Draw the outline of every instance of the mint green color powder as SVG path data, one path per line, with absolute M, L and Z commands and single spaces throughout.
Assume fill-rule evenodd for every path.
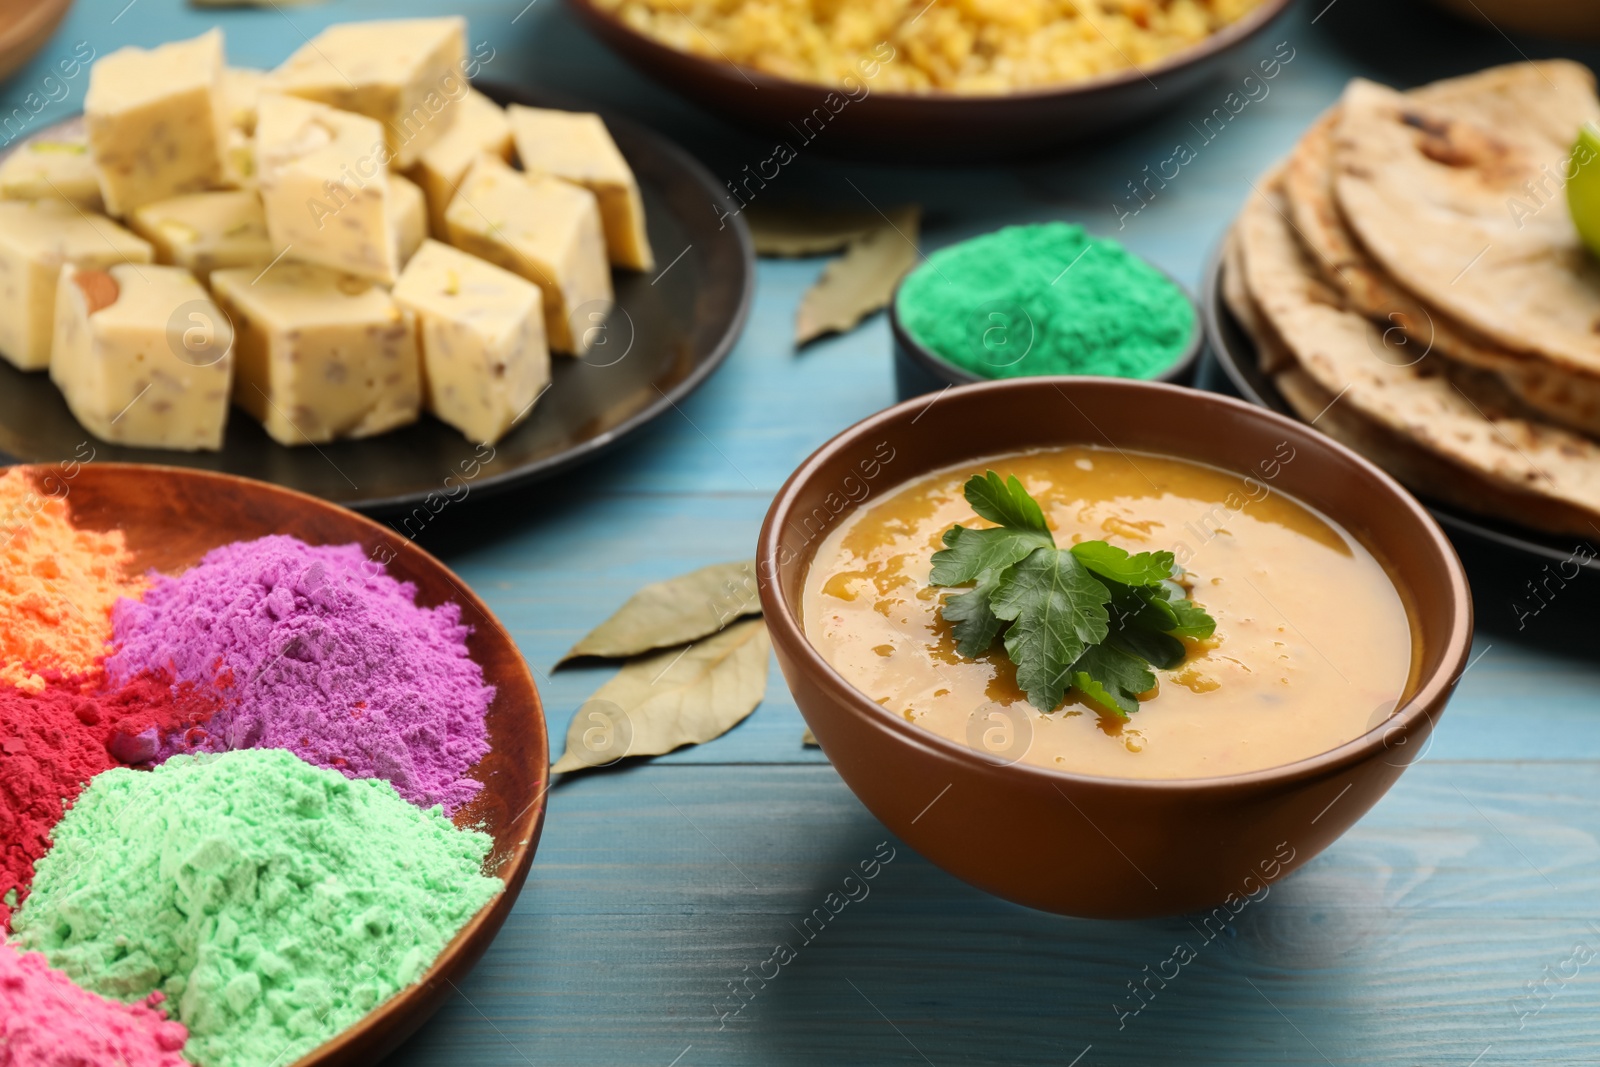
M 1150 379 L 1171 367 L 1190 345 L 1196 326 L 1194 307 L 1182 290 L 1158 270 L 1110 240 L 1092 238 L 1079 226 L 1057 222 L 1005 228 L 940 250 L 906 278 L 897 297 L 896 311 L 902 325 L 915 339 L 946 360 L 983 378 L 1078 374 Z
M 14 919 L 14 941 L 22 949 L 39 951 L 80 985 L 104 996 L 132 1002 L 160 989 L 191 1034 L 183 1054 L 202 1067 L 283 1067 L 359 1020 L 370 1009 L 421 977 L 448 941 L 504 885 L 480 872 L 492 839 L 453 827 L 438 807 L 425 811 L 403 800 L 389 782 L 378 779 L 351 780 L 279 749 L 174 757 L 150 772 L 115 768 L 95 777 L 54 831 L 54 847 L 38 862 L 31 894 Z

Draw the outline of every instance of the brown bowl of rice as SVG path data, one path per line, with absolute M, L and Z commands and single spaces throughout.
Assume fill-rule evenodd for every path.
M 1030 156 L 1144 119 L 1177 103 L 1282 14 L 1293 0 L 1010 0 L 980 5 L 931 0 L 568 0 L 574 12 L 594 33 L 641 71 L 730 121 L 779 137 L 768 170 L 809 149 L 837 155 L 909 161 L 980 162 Z M 1259 41 L 1233 94 L 1242 98 L 1260 91 L 1294 55 L 1292 45 Z

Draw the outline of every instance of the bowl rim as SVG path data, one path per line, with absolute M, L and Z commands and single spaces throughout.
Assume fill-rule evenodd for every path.
M 912 275 L 927 267 L 927 262 L 907 272 L 896 285 L 887 306 L 889 326 L 894 343 L 909 358 L 937 377 L 954 385 L 1060 376 L 1056 375 L 1020 375 L 992 378 L 985 377 L 953 363 L 924 344 L 903 324 L 898 312 L 898 302 L 905 283 Z M 1207 323 L 1200 303 L 1187 286 L 1165 269 L 1125 248 L 1128 254 L 1161 274 L 1188 301 L 1194 316 L 1190 336 L 1180 354 L 1158 374 L 1150 378 L 1125 378 L 1115 375 L 1096 375 L 1092 377 L 1118 378 L 1122 380 L 1168 383 L 1181 383 L 1191 376 L 1208 342 Z M 971 240 L 998 232 L 991 230 L 942 247 L 952 248 Z M 1106 240 L 1084 231 L 1091 240 Z
M 105 476 L 125 478 L 172 477 L 204 483 L 234 482 L 262 498 L 292 498 L 303 508 L 328 514 L 347 524 L 352 539 L 380 543 L 395 550 L 386 567 L 403 560 L 407 569 L 435 568 L 455 590 L 451 602 L 476 613 L 516 655 L 515 660 L 532 699 L 530 722 L 535 730 L 529 745 L 536 755 L 535 781 L 541 783 L 534 798 L 511 822 L 517 843 L 492 876 L 501 881 L 503 889 L 479 907 L 440 950 L 417 979 L 367 1011 L 355 1022 L 284 1066 L 307 1067 L 346 1062 L 345 1057 L 368 1049 L 368 1043 L 388 1044 L 390 1052 L 404 1042 L 438 1010 L 429 1000 L 435 987 L 458 965 L 463 973 L 473 968 L 495 939 L 522 891 L 545 827 L 550 786 L 548 730 L 543 701 L 527 659 L 505 625 L 451 568 L 415 541 L 378 522 L 333 502 L 276 484 L 224 472 L 157 464 L 95 461 L 89 466 Z M 0 473 L 15 469 L 31 476 L 56 474 L 55 464 L 26 463 L 0 466 Z
M 1041 786 L 1148 791 L 1159 793 L 1216 793 L 1252 790 L 1331 776 L 1380 755 L 1393 731 L 1409 737 L 1424 719 L 1430 730 L 1465 668 L 1473 637 L 1473 606 L 1464 568 L 1442 529 L 1422 505 L 1392 477 L 1359 454 L 1295 420 L 1227 396 L 1163 382 L 1087 376 L 1038 376 L 984 382 L 951 387 L 962 394 L 1081 386 L 1163 391 L 1228 410 L 1240 417 L 1276 427 L 1310 447 L 1326 448 L 1361 471 L 1421 528 L 1446 570 L 1453 618 L 1439 664 L 1389 717 L 1338 747 L 1286 764 L 1238 774 L 1188 778 L 1140 779 L 1072 772 L 1021 762 L 1002 764 L 986 758 L 970 747 L 892 715 L 847 681 L 814 647 L 777 585 L 781 533 L 803 487 L 831 459 L 890 429 L 908 414 L 925 411 L 933 404 L 926 395 L 911 398 L 865 418 L 830 438 L 797 467 L 777 493 L 764 520 L 757 546 L 756 569 L 765 620 L 775 639 L 799 656 L 797 668 L 818 681 L 855 716 L 907 743 L 966 766 L 967 770 L 1013 775 Z M 895 482 L 886 492 L 891 492 L 927 470 Z M 1401 584 L 1386 566 L 1392 584 Z
M 940 89 L 926 92 L 874 91 L 868 97 L 914 107 L 920 103 L 976 109 L 1034 101 L 1051 100 L 1119 88 L 1203 61 L 1253 36 L 1283 14 L 1295 0 L 1263 0 L 1255 9 L 1199 42 L 1178 51 L 1149 66 L 1130 68 L 1080 80 L 1003 93 L 965 94 Z M 636 29 L 590 0 L 567 0 L 580 15 L 655 52 L 682 59 L 728 81 L 747 82 L 755 87 L 796 92 L 835 92 L 841 87 L 835 84 L 797 80 L 726 60 L 713 59 L 676 48 Z

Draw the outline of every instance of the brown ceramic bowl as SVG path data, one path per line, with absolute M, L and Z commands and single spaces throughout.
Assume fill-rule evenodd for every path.
M 1433 0 L 1438 5 L 1479 24 L 1511 32 L 1526 33 L 1560 39 L 1600 41 L 1600 6 L 1592 0 Z
M 0 6 L 0 80 L 7 78 L 32 59 L 44 46 L 63 20 L 71 6 L 71 0 L 15 0 Z
M 66 498 L 75 524 L 85 529 L 123 531 L 137 568 L 176 573 L 194 565 L 208 550 L 233 541 L 286 533 L 312 544 L 358 543 L 396 579 L 416 583 L 418 603 L 431 607 L 450 600 L 461 606 L 463 620 L 474 627 L 468 650 L 498 692 L 486 715 L 492 749 L 473 773 L 486 784 L 478 799 L 455 816 L 456 825 L 485 830 L 494 840 L 484 871 L 503 880 L 506 889 L 479 911 L 446 947 L 420 981 L 377 1007 L 355 1025 L 287 1067 L 350 1067 L 372 1064 L 392 1051 L 434 1013 L 481 956 L 511 910 L 527 875 L 543 824 L 548 773 L 548 742 L 541 702 L 524 659 L 507 632 L 463 582 L 436 559 L 390 529 L 321 500 L 278 487 L 241 478 L 186 469 L 94 462 L 87 445 L 74 463 L 25 466 L 40 494 Z
M 1316 856 L 1379 800 L 1423 747 L 1466 661 L 1473 629 L 1467 580 L 1449 542 L 1422 506 L 1376 466 L 1305 425 L 1232 399 L 1166 384 L 1103 378 L 1023 378 L 961 387 L 897 405 L 849 428 L 808 458 L 779 491 L 762 528 L 756 557 L 761 600 L 780 665 L 811 730 L 845 782 L 888 828 L 931 861 L 976 886 L 1027 906 L 1084 917 L 1129 918 L 1189 912 L 1253 894 Z M 1421 655 L 1408 696 L 1387 722 L 1330 752 L 1278 768 L 1228 777 L 1180 780 L 1126 780 L 1065 773 L 1020 763 L 1006 765 L 891 714 L 849 685 L 806 639 L 799 615 L 804 579 L 818 542 L 850 508 L 840 487 L 861 482 L 857 462 L 885 444 L 893 451 L 872 490 L 879 494 L 926 473 L 1004 451 L 1072 444 L 1109 445 L 1190 459 L 1235 471 L 1249 471 L 1285 441 L 1296 451 L 1273 484 L 1343 524 L 1383 561 L 1408 602 Z M 1113 443 L 1100 430 L 1115 427 Z
M 1189 93 L 1217 71 L 1227 57 L 1279 17 L 1293 0 L 1266 0 L 1246 17 L 1191 48 L 1150 66 L 1056 86 L 1000 95 L 872 91 L 870 79 L 864 81 L 868 94 L 836 110 L 825 106 L 825 98 L 839 99 L 837 87 L 791 80 L 750 68 L 681 51 L 639 32 L 590 0 L 567 0 L 579 19 L 609 46 L 655 80 L 740 125 L 778 136 L 798 151 L 809 145 L 830 154 L 907 161 L 979 162 L 1027 156 L 1141 120 L 1190 98 Z M 800 124 L 819 109 L 829 120 L 803 132 Z

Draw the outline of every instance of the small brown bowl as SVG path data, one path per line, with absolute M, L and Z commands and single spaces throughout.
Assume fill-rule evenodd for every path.
M 887 307 L 894 354 L 894 370 L 897 398 L 905 400 L 956 385 L 974 384 L 997 379 L 984 378 L 951 362 L 916 339 L 904 326 L 898 316 L 899 286 Z M 1199 305 L 1183 285 L 1162 270 L 1163 275 L 1187 298 L 1194 312 L 1194 328 L 1188 343 L 1172 364 L 1150 380 L 1186 385 L 1193 381 L 1198 359 L 1205 346 L 1205 330 Z
M 1471 603 L 1464 571 L 1439 527 L 1417 501 L 1373 464 L 1300 423 L 1226 397 L 1171 385 L 1106 378 L 1040 377 L 963 386 L 898 405 L 858 423 L 821 447 L 787 480 L 767 514 L 756 553 L 761 602 L 782 671 L 811 730 L 845 782 L 888 828 L 929 860 L 981 889 L 1031 907 L 1083 917 L 1130 918 L 1189 912 L 1244 898 L 1319 854 L 1379 800 L 1423 747 L 1466 661 L 1472 637 Z M 884 467 L 880 492 L 924 474 L 1000 452 L 1073 444 L 1116 445 L 1247 472 L 1286 441 L 1295 453 L 1274 484 L 1343 525 L 1382 560 L 1407 600 L 1420 653 L 1408 695 L 1391 717 L 1366 734 L 1328 752 L 1278 768 L 1226 777 L 1178 780 L 1127 780 L 1067 773 L 1021 763 L 1007 765 L 891 714 L 845 681 L 808 642 L 799 617 L 804 580 L 818 542 L 851 510 L 839 486 L 860 483 L 858 460 L 873 455 Z M 1113 443 L 1100 428 L 1117 428 Z
M 41 50 L 64 19 L 72 4 L 72 0 L 29 0 L 25 3 L 11 3 L 1 6 L 0 13 L 0 80 L 8 78 L 29 61 Z
M 287 1067 L 350 1067 L 372 1064 L 392 1051 L 434 1013 L 481 956 L 511 910 L 529 870 L 543 824 L 548 773 L 548 741 L 542 705 L 525 660 L 504 628 L 461 580 L 436 559 L 394 531 L 327 502 L 283 488 L 233 476 L 177 468 L 96 462 L 92 446 L 84 445 L 76 461 L 24 467 L 41 496 L 64 498 L 79 529 L 122 530 L 136 569 L 176 574 L 195 564 L 207 552 L 226 543 L 274 534 L 292 535 L 311 544 L 360 544 L 370 559 L 385 563 L 391 576 L 417 585 L 417 602 L 428 607 L 455 601 L 473 631 L 468 640 L 469 653 L 497 692 L 487 714 L 491 750 L 472 773 L 486 785 L 478 799 L 455 815 L 455 825 L 483 830 L 494 839 L 484 872 L 503 880 L 506 889 L 483 907 L 444 949 L 420 980 L 373 1009 L 359 1022 Z
M 1140 121 L 1190 98 L 1191 91 L 1217 72 L 1228 56 L 1278 18 L 1293 0 L 1268 0 L 1245 17 L 1192 47 L 1147 67 L 1044 88 L 992 95 L 874 91 L 866 78 L 867 94 L 841 107 L 839 87 L 792 80 L 754 69 L 681 51 L 638 31 L 589 0 L 567 0 L 575 13 L 600 39 L 650 77 L 737 124 L 780 137 L 796 151 L 808 146 L 836 155 L 897 161 L 980 162 L 1037 155 L 1064 144 Z

